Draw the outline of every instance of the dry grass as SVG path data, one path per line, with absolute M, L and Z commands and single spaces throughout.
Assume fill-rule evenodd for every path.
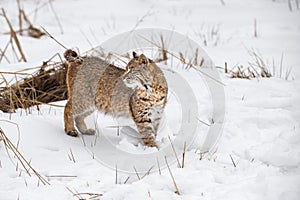
M 204 46 L 217 46 L 220 42 L 220 24 L 218 24 L 210 26 L 206 24 L 203 23 L 200 27 L 197 27 L 197 29 L 194 29 L 194 35 L 201 41 Z
M 8 26 L 10 32 L 4 33 L 10 35 L 10 39 L 9 40 L 5 46 L 0 52 L 0 63 L 4 57 L 8 63 L 10 62 L 7 55 L 4 55 L 10 46 L 14 56 L 16 56 L 18 61 L 22 61 L 26 62 L 27 60 L 25 56 L 24 52 L 18 38 L 18 34 L 22 36 L 26 35 L 30 37 L 38 39 L 42 37 L 45 33 L 32 24 L 24 10 L 24 9 L 21 8 L 20 2 L 21 1 L 17 0 L 18 8 L 18 25 L 19 25 L 18 29 L 13 28 L 12 24 L 5 11 L 4 8 L 1 9 L 2 13 L 0 16 L 3 16 Z
M 168 163 L 167 158 L 168 157 L 165 157 L 165 161 L 169 172 L 173 182 L 175 189 L 175 193 L 179 195 L 180 195 L 180 193 L 176 182 L 173 175 Z
M 237 167 L 235 161 L 234 161 L 232 156 L 231 155 L 230 153 L 229 155 L 234 167 L 236 168 Z
M 180 169 L 181 167 L 178 156 L 177 155 L 175 148 L 171 139 L 169 135 L 168 138 L 169 140 L 174 154 L 177 162 L 177 165 Z
M 101 195 L 102 196 L 104 195 L 100 193 L 88 192 L 78 192 L 77 190 L 73 189 L 73 190 L 68 187 L 65 188 L 68 190 L 71 194 L 72 192 L 73 197 L 77 198 L 79 200 L 96 200 L 100 199 Z
M 21 164 L 26 173 L 30 176 L 32 176 L 33 173 L 43 185 L 50 185 L 50 183 L 37 172 L 32 166 L 29 161 L 27 161 L 20 151 L 18 149 L 18 145 L 14 145 L 1 128 L 0 129 L 0 142 L 3 142 L 4 145 L 9 156 L 11 151 L 16 159 L 17 157 L 18 162 L 16 166 L 16 170 L 20 169 L 19 168 L 18 163 L 22 163 Z
M 11 23 L 6 14 L 5 10 L 2 7 L 2 14 L 6 21 L 8 25 L 10 32 L 9 31 L 10 37 L 9 41 L 2 52 L 0 59 L 0 63 L 4 56 L 6 51 L 10 44 L 15 55 L 17 55 L 17 53 L 14 47 L 14 43 L 15 44 L 17 48 L 20 55 L 20 56 L 19 60 L 22 61 L 26 62 L 27 60 L 25 56 L 22 48 L 18 38 L 16 32 L 13 27 Z
M 30 73 L 31 69 L 15 72 L 0 72 L 0 83 L 2 83 L 2 87 L 0 87 L 0 109 L 4 112 L 14 112 L 16 109 L 21 108 L 26 110 L 33 106 L 37 106 L 38 111 L 39 109 L 38 105 L 67 99 L 67 95 L 66 76 L 67 67 L 66 63 L 59 62 L 55 62 L 50 65 L 48 61 L 43 63 L 43 65 L 35 68 L 37 70 L 33 73 Z M 4 76 L 8 74 L 15 76 L 12 80 L 9 80 Z M 14 84 L 9 84 L 12 82 Z
M 238 65 L 234 66 L 231 70 L 228 70 L 228 67 L 226 62 L 225 64 L 225 73 L 229 73 L 231 78 L 249 79 L 256 78 L 268 78 L 272 77 L 272 75 L 270 71 L 270 66 L 265 62 L 263 58 L 259 52 L 253 49 L 252 50 L 248 50 L 249 55 L 252 57 L 252 62 L 248 62 L 248 66 Z
M 230 72 L 230 78 L 235 78 L 246 79 L 250 79 L 254 78 L 259 77 L 259 76 L 256 70 L 254 70 L 249 67 L 245 67 L 242 65 L 238 66 L 235 66 Z
M 67 91 L 66 80 L 67 64 L 63 62 L 59 54 L 56 54 L 47 61 L 43 62 L 42 66 L 26 69 L 14 72 L 0 72 L 0 93 L 0 109 L 4 112 L 13 112 L 19 108 L 23 108 L 27 113 L 27 109 L 33 106 L 37 106 L 38 111 L 39 109 L 38 105 L 52 102 L 67 99 Z M 56 56 L 60 57 L 61 62 L 52 62 L 52 59 Z M 6 77 L 6 75 L 12 75 L 15 77 L 9 81 Z M 33 72 L 31 71 L 36 70 Z
M 269 64 L 268 60 L 264 59 L 263 57 L 257 50 L 251 49 L 252 50 L 248 50 L 248 52 L 252 59 L 252 61 L 248 62 L 248 66 L 238 65 L 234 66 L 231 70 L 228 70 L 228 67 L 226 61 L 225 64 L 225 68 L 224 66 L 225 73 L 229 74 L 231 78 L 251 79 L 254 78 L 267 78 L 274 77 L 281 78 L 285 80 L 289 80 L 293 78 L 292 75 L 292 68 L 285 68 L 283 65 L 283 61 L 284 55 L 282 52 L 280 59 L 279 64 L 275 64 L 274 58 L 271 64 L 270 62 Z M 272 71 L 272 73 L 270 69 L 274 69 Z
M 181 167 L 184 168 L 185 162 L 186 146 L 186 141 L 184 144 L 184 147 L 182 155 L 182 163 Z

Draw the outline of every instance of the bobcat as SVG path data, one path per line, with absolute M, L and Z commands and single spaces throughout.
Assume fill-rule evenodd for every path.
M 68 100 L 64 112 L 65 132 L 71 136 L 77 136 L 78 133 L 74 125 L 74 121 L 80 133 L 90 135 L 95 134 L 95 130 L 87 128 L 84 119 L 96 110 L 115 116 L 120 116 L 131 117 L 135 123 L 145 145 L 152 147 L 157 147 L 155 139 L 163 112 L 166 104 L 167 98 L 168 86 L 163 73 L 157 65 L 143 54 L 138 55 L 133 51 L 133 57 L 127 65 L 125 70 L 114 66 L 99 58 L 95 57 L 82 57 L 72 50 L 68 50 L 63 54 L 68 63 L 67 77 L 68 95 Z

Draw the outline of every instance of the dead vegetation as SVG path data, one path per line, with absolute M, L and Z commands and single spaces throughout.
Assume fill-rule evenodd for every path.
M 17 57 L 18 61 L 22 61 L 26 62 L 27 60 L 23 52 L 21 45 L 17 36 L 16 32 L 11 24 L 9 19 L 8 18 L 4 9 L 2 7 L 2 14 L 6 21 L 10 30 L 9 35 L 10 33 L 10 38 L 8 42 L 3 50 L 1 50 L 0 63 L 4 57 L 5 57 L 8 62 L 9 62 L 8 58 L 5 55 L 6 52 L 10 45 L 12 50 L 13 51 L 15 56 Z M 20 59 L 17 52 L 14 46 L 16 46 L 18 51 L 20 55 Z
M 42 37 L 45 33 L 39 29 L 34 26 L 30 21 L 25 12 L 21 7 L 19 1 L 17 1 L 18 3 L 18 19 L 19 29 L 17 30 L 14 29 L 10 20 L 6 14 L 4 8 L 1 9 L 2 13 L 2 15 L 4 18 L 8 26 L 9 30 L 9 32 L 3 34 L 7 34 L 11 36 L 10 37 L 7 43 L 3 49 L 4 50 L 0 49 L 0 64 L 3 59 L 4 59 L 9 63 L 11 62 L 6 54 L 6 52 L 10 47 L 13 54 L 16 58 L 18 62 L 22 61 L 27 62 L 26 56 L 25 55 L 18 37 L 18 34 L 22 36 L 22 35 L 26 35 L 30 37 L 38 39 Z
M 6 149 L 8 156 L 9 154 L 9 157 L 11 152 L 18 161 L 16 165 L 16 171 L 20 170 L 18 162 L 19 163 L 20 163 L 23 168 L 24 171 L 30 176 L 34 175 L 38 178 L 39 184 L 40 182 L 44 185 L 50 185 L 50 183 L 33 168 L 29 161 L 28 162 L 18 149 L 18 145 L 19 143 L 18 141 L 17 145 L 14 145 L 1 128 L 0 129 L 0 142 L 3 142 L 4 146 Z M 21 172 L 23 171 L 19 171 L 21 176 Z M 12 159 L 11 156 L 10 158 Z
M 268 78 L 272 77 L 272 75 L 269 69 L 270 68 L 266 63 L 260 53 L 252 49 L 251 51 L 249 50 L 248 52 L 249 54 L 252 58 L 252 62 L 248 62 L 248 66 L 238 65 L 234 66 L 231 70 L 228 70 L 228 66 L 226 62 L 225 64 L 224 71 L 230 75 L 230 78 L 250 79 L 255 78 Z
M 194 29 L 194 35 L 201 41 L 204 46 L 215 46 L 219 45 L 221 41 L 220 40 L 220 24 L 217 24 L 210 26 L 204 23 L 203 22 L 201 26 Z
M 51 60 L 44 62 L 41 66 L 34 68 L 35 70 L 32 74 L 32 69 L 15 72 L 0 72 L 0 99 L 0 109 L 4 112 L 14 112 L 16 109 L 21 108 L 30 112 L 30 107 L 35 106 L 39 111 L 39 105 L 42 104 L 51 104 L 50 103 L 67 99 L 66 73 L 67 69 L 67 64 L 62 61 L 58 62 L 53 62 Z M 253 60 L 245 67 L 242 65 L 236 65 L 230 71 L 228 68 L 227 63 L 225 63 L 225 73 L 229 74 L 231 78 L 251 79 L 256 78 L 268 78 L 273 76 L 275 72 L 271 73 L 270 70 L 270 66 L 263 58 L 259 52 L 252 49 L 248 51 Z M 153 58 L 155 62 L 165 62 L 172 57 L 175 58 L 184 65 L 186 69 L 198 67 L 203 67 L 204 59 L 198 55 L 198 49 L 195 50 L 195 55 L 191 58 L 187 59 L 181 51 L 176 54 L 168 51 L 163 37 L 161 35 L 160 40 L 161 44 L 156 44 L 158 54 L 156 58 Z M 104 52 L 100 52 L 98 56 L 108 61 L 109 62 L 114 57 L 126 64 L 124 60 L 129 59 L 128 53 L 122 56 L 118 55 L 105 54 Z M 67 48 L 60 43 L 44 29 L 42 30 L 49 35 L 53 39 L 64 48 Z M 282 64 L 283 56 L 282 54 L 280 66 L 280 77 L 283 76 Z M 285 75 L 285 80 L 289 77 L 291 70 L 288 70 Z M 9 80 L 5 76 L 8 74 L 14 77 Z M 273 61 L 273 70 L 275 67 Z M 91 52 L 96 51 L 94 48 Z
M 53 102 L 67 99 L 66 73 L 67 69 L 67 64 L 63 62 L 60 57 L 60 62 L 53 62 L 52 60 L 55 56 L 47 61 L 42 63 L 42 65 L 28 69 L 12 72 L 0 72 L 0 111 L 12 113 L 20 107 L 29 113 L 32 106 L 36 106 L 39 111 L 39 104 L 47 104 Z M 26 35 L 37 39 L 46 34 L 45 29 L 41 30 L 33 26 L 33 25 L 29 20 L 23 9 L 21 9 L 20 3 L 18 0 L 18 18 L 19 30 L 15 31 L 4 9 L 2 7 L 2 15 L 7 23 L 10 31 L 4 34 L 10 34 L 10 39 L 2 51 L 0 48 L 0 63 L 4 58 L 9 64 L 11 57 L 7 55 L 7 51 L 10 47 L 14 56 L 19 63 L 20 61 L 27 62 L 26 58 L 20 42 L 18 36 Z
M 36 8 L 33 12 L 26 13 L 20 0 L 16 0 L 18 10 L 17 15 L 18 27 L 13 27 L 11 21 L 7 15 L 4 8 L 1 9 L 0 17 L 3 17 L 9 28 L 8 32 L 2 34 L 10 36 L 5 46 L 0 48 L 0 64 L 4 59 L 7 63 L 11 63 L 11 57 L 15 58 L 19 62 L 24 61 L 22 62 L 27 62 L 27 60 L 19 39 L 19 36 L 27 36 L 33 38 L 38 39 L 45 35 L 45 32 L 32 23 L 29 17 L 30 15 L 34 14 L 34 18 L 36 18 L 38 11 L 47 5 L 49 6 L 59 27 L 62 34 L 63 34 L 63 27 L 60 21 L 52 3 L 53 0 L 49 0 L 43 4 L 39 6 L 37 5 L 40 3 L 38 0 Z M 8 56 L 9 53 L 13 56 Z
M 272 63 L 268 62 L 268 60 L 264 59 L 262 55 L 257 51 L 259 50 L 250 49 L 252 50 L 248 50 L 248 52 L 252 59 L 251 63 L 250 61 L 246 66 L 241 65 L 237 65 L 232 68 L 230 71 L 228 68 L 226 61 L 224 69 L 225 73 L 230 75 L 230 78 L 250 79 L 257 78 L 266 78 L 275 77 L 280 78 L 285 80 L 289 80 L 293 78 L 292 75 L 292 67 L 286 68 L 283 66 L 283 62 L 284 54 L 282 53 L 280 57 L 280 59 L 275 59 L 279 62 L 278 63 L 277 65 L 274 58 L 273 57 Z
M 29 73 L 34 69 L 29 69 L 21 71 L 15 72 L 0 72 L 0 81 L 1 85 L 3 85 L 0 89 L 0 109 L 4 112 L 14 112 L 16 109 L 21 108 L 30 111 L 29 107 L 36 106 L 39 111 L 39 104 L 47 104 L 53 102 L 67 99 L 66 73 L 67 67 L 66 63 L 60 62 L 48 63 L 50 62 L 44 62 L 43 65 L 35 68 L 33 73 Z M 4 76 L 9 74 L 13 76 L 12 80 L 9 80 Z M 14 84 L 9 84 L 12 82 Z

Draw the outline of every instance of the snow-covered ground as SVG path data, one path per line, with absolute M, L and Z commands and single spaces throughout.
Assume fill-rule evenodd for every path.
M 162 169 L 161 174 L 156 169 L 140 180 L 135 173 L 118 172 L 117 183 L 115 170 L 104 165 L 84 146 L 81 138 L 73 138 L 66 135 L 63 130 L 63 108 L 42 106 L 40 111 L 33 110 L 30 115 L 19 109 L 15 114 L 0 113 L 0 127 L 16 145 L 19 137 L 19 150 L 35 169 L 49 181 L 50 185 L 44 185 L 33 175 L 29 177 L 11 153 L 6 151 L 4 144 L 0 141 L 0 200 L 27 199 L 90 199 L 102 193 L 101 199 L 246 199 L 295 200 L 300 199 L 300 58 L 300 10 L 297 10 L 296 1 L 292 1 L 293 12 L 289 10 L 288 1 L 282 0 L 225 0 L 225 5 L 216 0 L 185 1 L 181 0 L 165 1 L 135 0 L 130 1 L 62 0 L 52 2 L 53 10 L 47 1 L 29 1 L 23 0 L 21 3 L 33 24 L 44 27 L 67 47 L 74 47 L 84 52 L 112 37 L 125 31 L 142 28 L 160 28 L 174 30 L 188 36 L 200 44 L 217 66 L 223 68 L 226 61 L 230 69 L 237 65 L 247 66 L 253 59 L 247 51 L 253 49 L 260 53 L 273 72 L 273 62 L 276 71 L 272 78 L 244 79 L 232 79 L 220 69 L 226 97 L 225 118 L 222 135 L 219 141 L 217 150 L 207 157 L 202 158 L 196 149 L 190 149 L 186 152 L 184 168 L 178 168 L 174 162 L 171 166 L 171 170 L 181 195 L 176 194 L 174 184 L 167 168 Z M 58 52 L 62 54 L 64 50 L 48 37 L 37 39 L 24 36 L 18 37 L 29 63 L 0 63 L 0 71 L 13 71 L 24 68 L 37 66 Z M 0 0 L 0 7 L 4 8 L 14 27 L 18 26 L 17 6 L 15 1 Z M 140 146 L 129 145 L 131 143 L 138 144 L 136 140 L 129 140 L 122 138 L 119 145 L 133 152 L 150 151 Z M 4 19 L 0 14 L 0 48 L 4 49 L 9 36 L 1 33 L 7 32 L 8 28 Z M 207 111 L 205 100 L 199 99 L 199 110 L 204 116 Z M 284 75 L 291 67 L 292 71 L 287 81 L 280 73 L 281 57 L 283 53 L 282 71 Z M 176 118 L 177 108 L 175 103 L 173 108 L 169 106 L 167 115 Z M 101 120 L 109 126 L 111 119 L 100 116 Z M 202 84 L 191 77 L 190 81 L 193 86 Z M 257 24 L 257 37 L 254 37 L 254 20 Z M 42 6 L 44 2 L 47 3 L 35 12 L 36 7 Z M 207 96 L 196 93 L 197 98 Z M 137 170 L 140 177 L 145 175 Z M 105 130 L 114 134 L 115 130 Z M 55 18 L 54 10 L 57 15 L 59 22 Z M 58 27 L 61 23 L 63 30 Z

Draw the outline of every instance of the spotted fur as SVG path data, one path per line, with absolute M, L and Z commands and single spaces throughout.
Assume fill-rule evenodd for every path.
M 122 116 L 131 117 L 134 121 L 145 145 L 153 147 L 157 146 L 155 140 L 158 129 L 167 99 L 167 94 L 168 90 L 166 81 L 163 73 L 155 63 L 142 54 L 140 56 L 133 52 L 133 57 L 127 65 L 125 70 L 116 67 L 96 57 L 80 57 L 70 49 L 65 52 L 65 57 L 69 64 L 67 75 L 67 81 L 69 98 L 66 105 L 64 114 L 65 132 L 69 135 L 74 136 L 78 135 L 75 125 L 82 134 L 94 134 L 95 130 L 87 128 L 84 119 L 95 110 L 115 116 Z

